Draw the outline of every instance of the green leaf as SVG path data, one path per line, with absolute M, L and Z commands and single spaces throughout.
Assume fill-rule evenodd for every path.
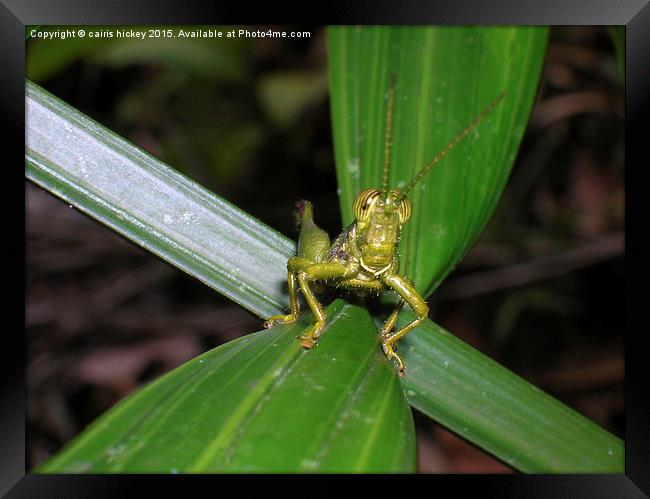
M 30 179 L 131 240 L 222 293 L 260 317 L 266 317 L 282 312 L 285 303 L 286 261 L 295 251 L 295 244 L 278 233 L 115 134 L 28 81 L 26 87 L 26 175 Z
M 340 204 L 344 226 L 353 221 L 352 207 L 354 198 L 360 190 L 370 187 L 380 188 L 384 161 L 384 137 L 387 91 L 391 72 L 396 72 L 396 90 L 393 117 L 393 134 L 390 173 L 390 188 L 401 188 L 504 90 L 507 95 L 475 130 L 449 153 L 408 195 L 413 205 L 413 217 L 404 227 L 400 244 L 401 271 L 415 281 L 417 289 L 428 297 L 467 252 L 489 219 L 505 185 L 530 114 L 540 77 L 548 31 L 545 27 L 335 27 L 328 31 L 331 99 L 337 176 L 340 190 Z
M 521 471 L 541 473 L 622 473 L 624 469 L 624 446 L 621 440 L 465 343 L 430 320 L 426 320 L 419 328 L 400 341 L 399 349 L 407 368 L 404 386 L 411 405 L 460 435 Z M 404 311 L 397 324 L 402 326 L 416 317 L 411 311 Z
M 327 309 L 329 322 L 316 348 L 305 352 L 295 339 L 313 319 L 307 314 L 294 326 L 281 326 L 237 339 L 195 358 L 131 395 L 102 416 L 56 456 L 34 471 L 41 473 L 100 472 L 205 472 L 241 471 L 254 472 L 413 472 L 415 468 L 415 437 L 413 421 L 398 378 L 379 347 L 377 331 L 367 310 L 337 300 Z

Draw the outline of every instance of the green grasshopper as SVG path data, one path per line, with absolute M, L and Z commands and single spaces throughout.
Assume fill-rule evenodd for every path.
M 289 259 L 287 264 L 290 311 L 289 315 L 274 315 L 263 324 L 266 329 L 278 324 L 289 324 L 297 321 L 300 313 L 297 291 L 299 287 L 307 303 L 316 318 L 316 322 L 298 339 L 304 349 L 313 348 L 326 323 L 326 316 L 310 285 L 318 281 L 324 281 L 327 285 L 355 291 L 360 294 L 393 290 L 399 295 L 399 301 L 381 329 L 380 336 L 382 349 L 388 358 L 396 360 L 400 376 L 405 376 L 405 368 L 402 360 L 395 351 L 395 343 L 420 324 L 428 315 L 429 307 L 421 295 L 417 292 L 410 278 L 398 274 L 399 260 L 397 249 L 402 227 L 410 218 L 412 210 L 411 204 L 406 195 L 415 185 L 492 111 L 504 96 L 505 92 L 492 101 L 467 127 L 458 134 L 400 190 L 389 190 L 389 173 L 392 138 L 392 118 L 395 95 L 395 72 L 390 79 L 387 101 L 382 189 L 367 188 L 356 195 L 353 208 L 356 219 L 331 243 L 328 234 L 314 223 L 312 205 L 308 200 L 296 203 L 298 221 L 300 228 L 297 255 Z M 393 331 L 399 313 L 406 302 L 416 314 L 417 318 L 397 331 Z

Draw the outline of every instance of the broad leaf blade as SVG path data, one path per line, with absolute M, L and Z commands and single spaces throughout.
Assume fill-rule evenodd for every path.
M 285 302 L 286 259 L 294 252 L 295 244 L 278 233 L 92 120 L 29 81 L 26 85 L 26 175 L 30 179 L 131 240 L 212 287 L 259 316 L 265 317 L 282 312 Z
M 35 471 L 40 472 L 216 472 L 229 471 L 272 472 L 318 471 L 337 472 L 412 472 L 415 468 L 415 442 L 413 421 L 398 378 L 379 347 L 377 331 L 367 311 L 339 300 L 328 308 L 329 322 L 316 348 L 305 352 L 295 339 L 310 323 L 311 317 L 307 315 L 295 326 L 282 326 L 243 337 L 208 352 L 176 369 L 130 396 L 101 417 L 63 451 Z
M 405 226 L 400 244 L 401 272 L 413 279 L 418 290 L 428 297 L 467 252 L 489 219 L 504 188 L 531 111 L 540 76 L 548 30 L 540 27 L 335 27 L 328 32 L 331 99 L 337 175 L 340 189 L 340 203 L 344 226 L 353 221 L 352 206 L 355 195 L 362 189 L 369 187 L 381 188 L 387 89 L 391 71 L 397 76 L 393 123 L 393 141 L 390 174 L 390 188 L 401 188 L 499 94 L 506 90 L 506 96 L 478 128 L 452 150 L 408 195 L 413 205 L 413 216 Z
M 430 320 L 399 342 L 408 373 L 404 385 L 410 404 L 427 415 L 521 471 L 543 473 L 622 473 L 624 469 L 624 446 L 621 440 L 465 343 Z M 416 317 L 411 311 L 405 311 L 398 322 L 403 325 Z

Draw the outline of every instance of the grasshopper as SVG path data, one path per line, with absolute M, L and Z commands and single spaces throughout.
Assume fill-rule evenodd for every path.
M 464 129 L 458 134 L 400 190 L 389 189 L 389 173 L 392 138 L 392 118 L 395 95 L 395 73 L 392 73 L 387 94 L 382 189 L 368 188 L 358 193 L 353 204 L 355 219 L 331 244 L 328 234 L 314 223 L 312 205 L 308 200 L 296 203 L 298 221 L 300 228 L 297 255 L 289 259 L 287 264 L 290 311 L 289 315 L 274 315 L 263 324 L 266 329 L 278 324 L 288 324 L 296 322 L 299 316 L 298 288 L 302 293 L 317 322 L 298 338 L 302 348 L 311 349 L 315 345 L 326 323 L 325 313 L 312 288 L 317 281 L 324 281 L 327 285 L 350 290 L 360 294 L 393 290 L 399 297 L 397 305 L 385 322 L 380 332 L 381 346 L 387 357 L 396 361 L 400 376 L 405 376 L 405 368 L 402 359 L 396 354 L 396 342 L 420 324 L 428 315 L 429 307 L 407 276 L 399 275 L 399 259 L 397 248 L 402 227 L 411 218 L 412 206 L 406 195 L 415 185 L 489 114 L 505 95 L 505 91 L 496 98 Z M 399 313 L 406 302 L 416 314 L 417 318 L 397 331 L 393 331 Z

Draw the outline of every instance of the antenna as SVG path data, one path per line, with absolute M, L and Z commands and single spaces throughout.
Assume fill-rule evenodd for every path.
M 389 177 L 390 159 L 392 144 L 392 118 L 394 101 L 396 74 L 393 69 L 390 79 L 387 100 L 386 121 L 384 147 L 384 160 L 382 182 L 382 192 L 387 194 L 388 190 Z
M 402 190 L 401 193 L 400 199 L 404 198 L 407 193 L 440 161 L 462 140 L 473 130 L 477 127 L 480 123 L 497 105 L 506 94 L 505 90 L 498 96 L 463 130 L 454 137 L 437 155 L 414 176 Z

